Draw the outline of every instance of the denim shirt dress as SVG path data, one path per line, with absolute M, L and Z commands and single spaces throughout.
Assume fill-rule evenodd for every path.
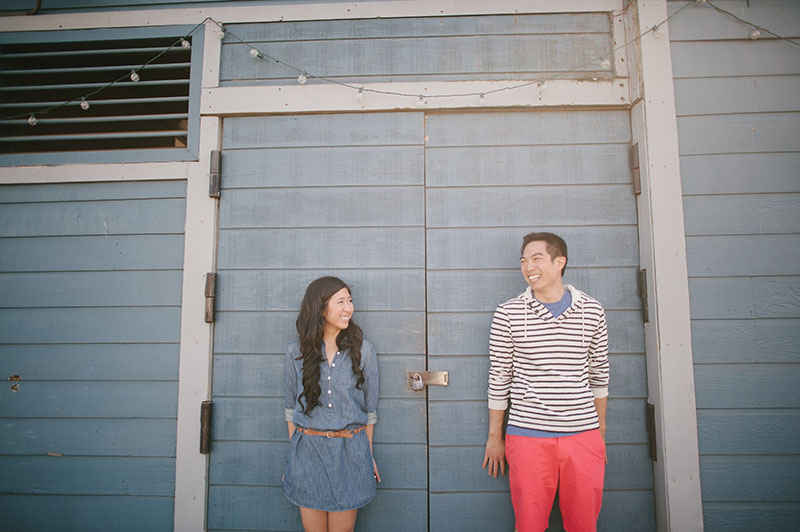
M 295 431 L 291 439 L 282 489 L 288 499 L 297 506 L 324 511 L 343 511 L 363 507 L 374 497 L 376 490 L 372 456 L 366 432 L 362 430 L 352 438 L 331 437 L 308 435 Z M 300 427 L 322 431 L 349 429 L 377 422 L 378 383 L 377 356 L 374 347 L 364 339 L 361 349 L 361 365 L 364 381 L 361 389 L 356 388 L 357 378 L 353 372 L 349 351 L 338 351 L 330 365 L 324 360 L 320 368 L 320 403 L 307 416 L 297 399 L 302 391 L 302 360 L 298 342 L 290 344 L 286 353 L 284 369 L 285 419 Z

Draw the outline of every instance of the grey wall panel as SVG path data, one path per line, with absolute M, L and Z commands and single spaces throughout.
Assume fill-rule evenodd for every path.
M 711 235 L 697 236 L 687 235 L 686 241 L 688 268 L 691 277 L 717 277 L 736 278 L 774 275 L 778 276 L 793 275 L 800 273 L 796 266 L 800 257 L 800 236 L 796 233 L 774 234 Z M 750 282 L 746 278 L 741 282 Z
M 733 412 L 727 409 L 708 409 L 698 412 L 699 420 L 698 424 L 701 445 L 700 452 L 707 455 L 767 455 L 774 454 L 791 455 L 796 452 L 798 438 L 800 438 L 800 416 L 795 409 L 776 408 L 772 409 L 749 408 L 738 412 Z
M 781 192 L 800 192 L 800 181 L 797 176 L 797 169 L 800 165 L 800 153 L 781 153 L 712 154 L 681 157 L 682 186 L 684 195 L 707 194 Z
M 682 116 L 697 114 L 714 114 L 779 112 L 800 107 L 800 76 L 795 75 L 779 76 L 690 78 L 675 80 L 676 112 Z
M 751 152 L 800 152 L 800 128 L 796 113 L 784 112 L 785 113 L 693 116 L 679 117 L 678 122 L 679 143 L 681 155 L 696 155 Z
M 800 230 L 800 193 L 793 193 L 698 196 L 691 196 L 684 198 L 684 207 L 685 229 L 687 235 L 797 234 Z
M 0 455 L 5 482 L 0 508 L 6 516 L 3 524 L 21 530 L 87 529 L 134 530 L 130 523 L 152 530 L 171 530 L 173 523 L 181 292 L 186 182 L 178 180 L 15 185 L 0 186 L 0 365 L 4 374 L 20 380 L 3 388 L 0 400 L 0 423 L 3 443 Z
M 768 363 L 775 362 L 780 363 L 797 362 L 797 347 L 800 343 L 800 319 L 775 319 L 767 320 L 715 319 L 697 319 L 692 321 L 693 355 L 696 363 Z
M 777 39 L 749 40 L 749 30 L 742 33 L 738 41 L 721 41 L 675 42 L 671 43 L 673 74 L 674 78 L 694 78 L 724 76 L 744 76 L 794 74 L 800 72 L 800 60 L 793 46 Z

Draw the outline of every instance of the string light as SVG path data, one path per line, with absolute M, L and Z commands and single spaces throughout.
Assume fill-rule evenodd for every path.
M 194 26 L 187 34 L 149 60 L 140 67 L 121 77 L 81 97 L 80 107 L 86 111 L 90 105 L 86 99 L 128 78 L 134 82 L 139 81 L 140 77 L 138 71 L 146 67 L 174 47 L 190 48 L 191 44 L 188 39 L 195 31 L 209 21 L 219 28 L 214 32 L 220 40 L 226 38 L 226 32 L 239 41 L 251 48 L 250 53 L 253 57 L 265 57 L 299 73 L 297 80 L 301 84 L 305 84 L 310 76 L 307 72 L 269 55 L 257 49 L 234 33 L 228 31 L 224 25 L 210 17 L 206 17 L 203 21 Z M 800 47 L 800 42 L 781 36 L 765 28 L 756 25 L 730 12 L 718 7 L 708 0 L 687 0 L 686 4 L 678 9 L 665 19 L 648 30 L 615 48 L 610 53 L 615 53 L 639 39 L 645 34 L 652 31 L 655 38 L 661 38 L 666 34 L 662 26 L 690 5 L 707 5 L 751 27 L 750 38 L 756 40 L 763 32 Z M 356 98 L 360 103 L 367 92 L 402 97 L 418 96 L 417 106 L 425 106 L 425 98 L 444 98 L 473 96 L 477 93 L 461 93 L 421 95 L 360 87 L 322 76 L 313 76 L 317 79 L 342 86 L 357 91 Z M 537 85 L 540 91 L 547 88 L 546 79 L 537 79 L 478 93 L 479 101 L 483 106 L 487 95 Z M 30 113 L 23 113 L 0 118 L 5 120 L 20 118 L 29 115 L 28 122 L 32 125 L 37 124 L 36 115 L 42 115 L 77 101 L 73 99 Z M 609 68 L 611 63 L 607 57 L 602 56 L 586 63 L 566 70 L 559 75 L 552 76 L 548 79 L 554 80 L 568 73 L 582 70 L 599 60 L 603 69 Z

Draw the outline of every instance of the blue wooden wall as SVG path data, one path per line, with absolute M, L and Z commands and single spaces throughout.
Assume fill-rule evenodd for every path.
M 0 186 L 0 374 L 5 383 L 0 390 L 0 511 L 3 530 L 61 530 L 172 531 L 174 490 L 178 362 L 186 182 L 154 182 L 15 185 Z
M 759 40 L 749 39 L 750 28 L 706 6 L 684 10 L 669 23 L 678 122 L 691 307 L 702 494 L 706 532 L 800 530 L 800 395 L 797 384 L 800 379 L 800 115 L 800 50 L 796 45 L 770 37 L 764 32 Z M 786 37 L 800 36 L 800 5 L 790 0 L 767 2 L 715 1 L 721 7 Z

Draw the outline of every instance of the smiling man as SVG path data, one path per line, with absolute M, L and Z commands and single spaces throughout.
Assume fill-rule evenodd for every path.
M 498 306 L 490 330 L 489 413 L 489 431 L 483 463 L 491 477 L 503 472 L 508 460 L 512 501 L 518 532 L 541 532 L 546 529 L 557 488 L 564 527 L 569 532 L 594 532 L 601 505 L 605 464 L 606 407 L 609 378 L 607 327 L 604 310 L 598 301 L 573 286 L 561 283 L 568 259 L 567 246 L 563 239 L 552 233 L 540 232 L 527 234 L 523 239 L 520 262 L 522 275 L 529 286 L 523 293 Z M 508 427 L 503 438 L 504 412 L 509 407 Z

